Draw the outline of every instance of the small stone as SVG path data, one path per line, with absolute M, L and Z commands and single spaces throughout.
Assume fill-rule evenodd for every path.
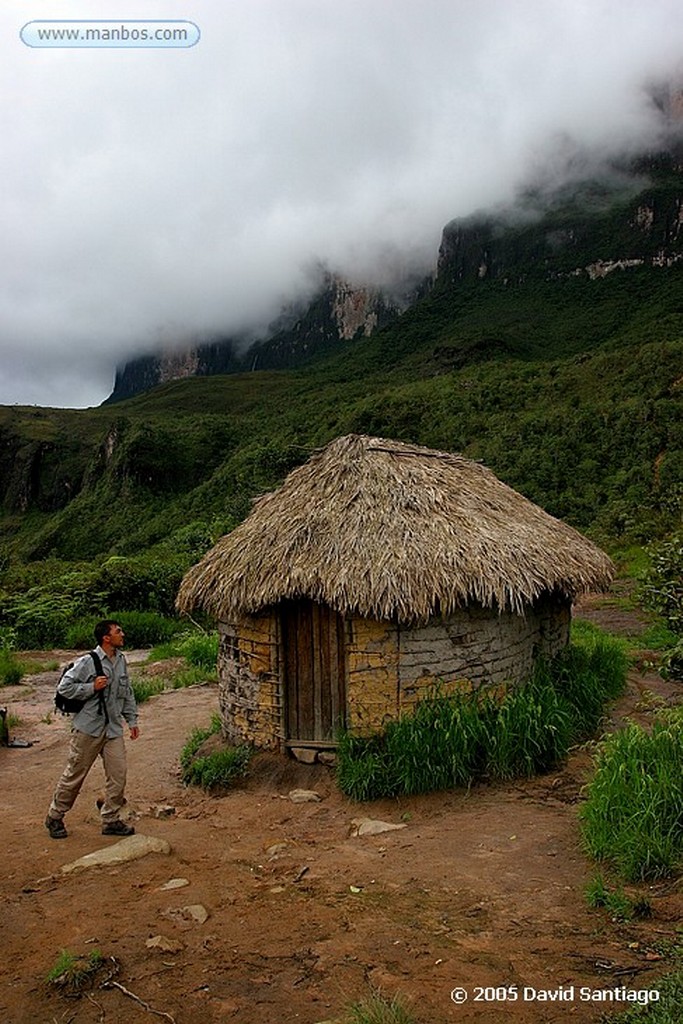
M 199 904 L 195 904 L 181 908 L 183 914 L 187 919 L 191 919 L 200 924 L 204 923 L 209 918 L 209 913 L 203 905 Z
M 308 790 L 297 789 L 289 792 L 289 800 L 294 803 L 319 802 L 321 801 L 321 797 L 317 792 Z
M 272 894 L 278 894 L 286 891 L 284 886 L 279 885 L 273 887 L 268 890 Z
M 280 842 L 272 845 L 265 850 L 265 852 L 269 859 L 276 859 L 281 854 L 288 850 L 288 844 L 285 842 Z
M 362 819 L 352 819 L 352 835 L 358 836 L 371 835 L 377 835 L 385 832 L 407 828 L 405 823 L 398 824 L 390 823 L 378 820 L 364 818 Z
M 170 817 L 176 814 L 176 808 L 171 805 L 156 805 L 151 808 L 154 817 L 158 819 Z
M 165 891 L 177 889 L 184 887 L 190 884 L 189 880 L 185 878 L 173 878 L 161 886 L 160 886 L 158 891 Z
M 312 748 L 306 748 L 292 747 L 291 752 L 295 759 L 301 763 L 312 764 L 316 762 L 318 752 Z
M 318 751 L 317 758 L 318 762 L 330 767 L 334 767 L 337 762 L 337 758 L 336 754 L 330 751 Z
M 160 934 L 148 939 L 145 944 L 147 948 L 157 950 L 162 952 L 178 953 L 183 947 L 181 943 L 175 940 L 170 939 Z

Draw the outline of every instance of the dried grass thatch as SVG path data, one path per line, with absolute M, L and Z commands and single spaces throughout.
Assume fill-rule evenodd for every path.
M 369 436 L 349 435 L 337 439 L 289 474 L 279 489 L 260 498 L 246 521 L 225 537 L 183 578 L 177 606 L 186 612 L 199 605 L 222 620 L 257 611 L 285 599 L 309 598 L 345 613 L 406 623 L 422 622 L 475 600 L 486 607 L 518 611 L 544 592 L 553 591 L 571 598 L 590 589 L 606 589 L 613 575 L 612 562 L 598 547 L 498 480 L 488 468 L 457 455 Z

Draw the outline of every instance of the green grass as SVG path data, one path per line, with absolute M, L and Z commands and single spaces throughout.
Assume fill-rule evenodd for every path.
M 154 646 L 150 652 L 148 661 L 156 661 L 176 657 L 184 657 L 191 665 L 211 672 L 215 672 L 217 662 L 219 638 L 217 632 L 209 632 L 183 629 L 169 641 Z
M 103 965 L 105 959 L 99 950 L 93 950 L 87 955 L 78 955 L 64 949 L 60 953 L 55 963 L 49 971 L 46 977 L 46 982 L 59 989 L 66 995 L 75 996 L 91 985 L 94 977 Z
M 662 714 L 654 723 L 651 734 L 634 724 L 606 738 L 598 752 L 594 777 L 586 789 L 586 801 L 580 811 L 583 839 L 587 852 L 598 861 L 611 864 L 623 878 L 633 881 L 657 879 L 677 872 L 683 864 L 683 788 L 681 784 L 681 766 L 683 762 L 683 713 L 680 708 Z
M 608 911 L 613 920 L 621 922 L 628 921 L 634 917 L 646 917 L 651 915 L 651 905 L 646 900 L 632 901 L 621 887 L 614 888 L 607 885 L 602 875 L 598 874 L 585 887 L 584 893 L 587 904 L 593 909 L 603 908 Z
M 563 759 L 571 744 L 593 736 L 601 720 L 606 702 L 618 696 L 624 688 L 627 661 L 623 643 L 594 629 L 580 632 L 572 644 L 549 665 L 540 665 L 528 684 L 510 688 L 500 701 L 487 694 L 459 691 L 447 696 L 438 690 L 419 702 L 413 711 L 388 724 L 382 732 L 366 738 L 342 731 L 338 737 L 336 780 L 343 793 L 361 801 L 470 785 L 482 777 L 505 779 L 528 776 L 549 770 Z
M 213 713 L 209 727 L 197 727 L 192 730 L 182 749 L 180 756 L 180 765 L 184 781 L 186 781 L 184 773 L 188 770 L 192 760 L 203 743 L 211 736 L 221 731 L 221 722 L 220 717 L 217 713 Z
M 24 674 L 24 668 L 13 652 L 0 647 L 0 686 L 9 685 L 15 685 L 20 682 Z
M 253 749 L 246 744 L 221 749 L 204 756 L 198 757 L 198 752 L 205 741 L 221 731 L 221 722 L 218 714 L 213 714 L 209 727 L 193 729 L 180 754 L 181 775 L 183 782 L 199 786 L 209 791 L 228 787 L 238 778 L 246 774 Z
M 368 997 L 351 1005 L 343 1019 L 344 1024 L 415 1024 L 415 1019 L 408 1011 L 399 997 L 395 996 L 390 999 L 379 993 L 373 993 Z
M 166 687 L 163 679 L 134 679 L 130 682 L 137 705 L 143 703 L 150 699 L 150 697 L 158 695 L 164 691 Z
M 231 747 L 216 751 L 204 756 L 194 758 L 183 773 L 183 779 L 186 783 L 196 785 L 208 791 L 226 788 L 231 785 L 237 779 L 246 775 L 252 752 L 251 746 L 245 744 L 235 747 Z
M 614 1014 L 610 1014 L 603 1018 L 604 1024 L 681 1024 L 681 1008 L 683 1004 L 683 970 L 679 969 L 672 972 L 656 983 L 648 987 L 658 992 L 659 999 L 650 1003 L 646 1006 L 634 1006 L 626 1011 Z

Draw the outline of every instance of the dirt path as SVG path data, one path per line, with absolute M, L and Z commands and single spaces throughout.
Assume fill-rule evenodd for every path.
M 141 739 L 129 745 L 129 804 L 138 832 L 168 840 L 171 854 L 154 854 L 128 864 L 62 876 L 61 865 L 115 841 L 100 836 L 95 802 L 102 775 L 94 769 L 67 823 L 71 834 L 66 841 L 52 841 L 43 826 L 46 805 L 67 753 L 68 723 L 48 718 L 56 673 L 47 673 L 0 692 L 0 700 L 22 719 L 12 734 L 36 741 L 30 749 L 0 749 L 2 823 L 0 1014 L 5 1024 L 174 1021 L 178 1024 L 233 1021 L 243 1024 L 314 1024 L 339 1017 L 347 1003 L 367 995 L 371 986 L 404 996 L 420 1024 L 553 1024 L 561 1021 L 596 1022 L 615 1005 L 581 998 L 580 987 L 600 993 L 620 985 L 640 990 L 654 983 L 665 964 L 652 950 L 673 937 L 683 909 L 679 886 L 668 884 L 646 890 L 655 914 L 647 921 L 622 926 L 587 908 L 581 891 L 595 870 L 580 851 L 576 804 L 591 763 L 587 751 L 576 751 L 561 771 L 527 782 L 358 806 L 341 797 L 328 770 L 263 757 L 249 786 L 217 799 L 181 787 L 176 774 L 178 754 L 192 726 L 207 724 L 217 701 L 213 686 L 168 692 L 141 706 Z M 146 1003 L 147 1009 L 120 989 L 93 989 L 91 996 L 72 1001 L 48 990 L 44 977 L 63 948 L 81 953 L 96 948 L 120 962 L 119 983 Z M 655 694 L 667 702 L 678 699 L 675 688 L 653 675 L 633 673 L 613 716 L 651 717 Z M 406 826 L 377 836 L 352 836 L 352 820 L 365 816 Z M 295 805 L 287 795 L 294 788 L 316 789 L 322 800 Z M 200 903 L 209 916 L 201 925 L 181 909 Z M 147 948 L 147 940 L 161 934 L 172 946 L 164 951 Z M 517 1001 L 503 1001 L 494 989 L 517 985 Z M 458 986 L 467 990 L 468 1001 L 456 1006 L 449 993 Z M 189 880 L 183 889 L 160 888 L 175 877 Z M 559 995 L 555 1002 L 531 997 L 531 990 Z M 155 807 L 175 806 L 174 815 L 156 818 Z M 582 613 L 599 618 L 600 609 L 586 605 Z

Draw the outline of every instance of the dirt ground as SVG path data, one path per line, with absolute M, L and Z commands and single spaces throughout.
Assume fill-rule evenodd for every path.
M 49 716 L 57 673 L 44 673 L 0 692 L 0 702 L 20 718 L 11 735 L 34 742 L 28 749 L 1 748 L 2 824 L 0 1016 L 5 1024 L 200 1022 L 236 1021 L 240 1024 L 316 1024 L 340 1018 L 348 1004 L 376 989 L 403 997 L 419 1024 L 539 1024 L 599 1022 L 605 1012 L 634 1004 L 606 1001 L 609 991 L 652 987 L 669 965 L 661 952 L 676 936 L 683 906 L 680 881 L 639 888 L 654 910 L 649 920 L 621 925 L 586 907 L 582 889 L 596 871 L 582 853 L 576 817 L 580 791 L 590 772 L 590 749 L 576 750 L 562 769 L 539 779 L 367 805 L 353 804 L 337 792 L 330 769 L 261 756 L 252 780 L 220 798 L 182 787 L 177 776 L 178 755 L 192 727 L 207 724 L 217 705 L 215 686 L 170 691 L 142 705 L 140 740 L 129 742 L 129 813 L 139 833 L 168 840 L 171 854 L 154 853 L 130 863 L 62 875 L 61 866 L 118 840 L 101 836 L 95 803 L 103 777 L 96 766 L 67 820 L 69 839 L 50 840 L 43 823 L 52 788 L 66 760 L 69 720 Z M 120 965 L 115 986 L 94 988 L 76 1000 L 50 989 L 45 977 L 63 948 L 80 954 L 97 949 Z M 681 688 L 634 669 L 626 695 L 612 711 L 612 723 L 650 720 L 657 700 L 680 701 Z M 585 602 L 580 614 L 603 622 L 614 631 L 634 632 L 634 616 L 603 600 Z M 380 835 L 353 835 L 353 819 L 372 818 L 406 826 Z M 288 794 L 298 787 L 317 791 L 319 803 L 293 803 Z M 199 905 L 209 914 L 201 924 L 186 907 Z M 450 998 L 453 989 L 464 989 L 467 999 L 459 1004 Z M 159 935 L 167 948 L 149 948 L 146 942 Z M 189 883 L 179 888 L 161 888 L 178 877 Z M 167 805 L 174 814 L 156 816 Z

